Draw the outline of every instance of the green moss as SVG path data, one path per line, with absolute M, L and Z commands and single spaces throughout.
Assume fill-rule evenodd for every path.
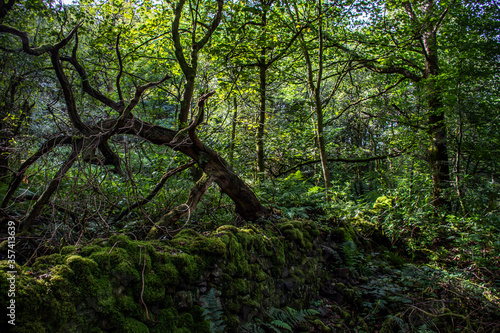
M 144 279 L 144 286 L 143 290 L 141 284 L 136 284 L 136 294 L 140 296 L 141 290 L 143 293 L 143 299 L 146 304 L 154 303 L 159 302 L 165 297 L 165 286 L 163 282 L 158 275 L 154 274 L 145 274 Z
M 249 293 L 248 287 L 246 281 L 240 278 L 236 278 L 231 281 L 229 285 L 229 289 L 227 292 L 228 295 L 238 295 L 236 294 L 244 295 Z
M 102 251 L 103 246 L 92 244 L 94 245 L 89 245 L 81 248 L 79 252 L 81 256 L 87 257 L 93 253 L 97 252 Z
M 50 277 L 49 282 L 51 290 L 58 299 L 64 298 L 71 298 L 72 294 L 74 294 L 74 286 L 67 277 L 55 274 Z M 64 272 L 69 276 L 70 272 Z M 67 267 L 68 266 L 62 266 Z
M 352 318 L 351 314 L 342 307 L 337 305 L 333 305 L 332 308 L 333 311 L 346 321 L 352 320 L 350 319 Z
M 247 306 L 258 310 L 259 308 L 260 310 L 260 303 L 255 300 L 254 300 L 250 298 L 244 298 L 243 300 L 243 304 Z
M 277 224 L 278 232 L 272 227 L 262 230 L 252 227 L 223 226 L 210 236 L 202 235 L 191 230 L 184 230 L 170 242 L 130 240 L 126 235 L 116 235 L 106 240 L 96 240 L 89 246 L 79 248 L 68 246 L 61 248 L 60 253 L 38 259 L 34 276 L 25 274 L 20 284 L 19 302 L 28 306 L 23 310 L 24 328 L 48 318 L 44 326 L 48 332 L 59 332 L 63 327 L 69 331 L 96 328 L 100 325 L 104 331 L 133 332 L 209 332 L 208 322 L 203 319 L 201 307 L 193 306 L 182 307 L 186 312 L 178 313 L 172 297 L 185 289 L 176 287 L 181 284 L 191 286 L 200 280 L 207 267 L 213 270 L 216 263 L 222 270 L 222 275 L 211 272 L 221 287 L 228 328 L 236 331 L 240 325 L 237 315 L 244 306 L 258 312 L 264 305 L 268 308 L 279 304 L 280 299 L 275 280 L 281 278 L 286 264 L 286 275 L 295 287 L 301 287 L 306 281 L 316 281 L 317 261 L 308 259 L 304 250 L 312 247 L 313 238 L 319 235 L 316 225 L 309 221 L 285 221 Z M 146 318 L 146 312 L 139 299 L 142 292 L 142 299 L 148 306 L 150 319 L 158 324 L 154 324 Z M 306 298 L 308 289 L 295 295 Z M 196 302 L 196 288 L 190 291 L 194 295 L 192 301 Z
M 38 257 L 33 265 L 33 270 L 41 271 L 45 271 L 54 266 L 58 265 L 63 264 L 64 259 L 62 255 L 58 253 L 57 253 L 50 255 L 46 256 Z
M 121 330 L 124 333 L 149 333 L 149 330 L 147 326 L 141 322 L 135 319 L 131 318 L 126 318 L 123 323 Z
M 65 263 L 71 268 L 74 273 L 76 277 L 89 275 L 93 273 L 97 273 L 98 269 L 96 262 L 90 259 L 82 257 L 78 255 L 71 255 L 65 259 Z
M 303 225 L 303 227 L 312 237 L 316 237 L 320 236 L 320 232 L 318 228 L 316 223 L 312 221 L 305 221 Z
M 226 248 L 225 244 L 218 238 L 212 237 L 207 237 L 200 234 L 190 229 L 186 229 L 182 231 L 171 240 L 169 244 L 175 248 L 179 248 L 188 253 L 193 254 L 202 254 L 210 256 L 221 256 L 225 254 Z
M 201 271 L 202 261 L 200 257 L 186 254 L 187 253 L 180 253 L 171 257 L 172 261 L 183 278 L 184 278 L 189 282 L 194 282 L 198 280 L 201 276 Z
M 269 277 L 264 271 L 260 270 L 252 270 L 253 272 L 257 272 L 254 275 L 254 279 L 258 282 L 262 282 L 266 280 Z
M 136 250 L 138 246 L 137 241 L 132 241 L 127 235 L 121 234 L 115 234 L 110 237 L 106 242 L 105 246 L 113 248 L 122 248 L 126 249 L 130 252 L 132 252 Z
M 235 234 L 238 233 L 239 229 L 237 227 L 229 225 L 225 225 L 220 227 L 216 230 L 216 234 L 225 233 Z
M 188 329 L 183 327 L 181 328 L 175 328 L 173 332 L 176 333 L 193 333 Z
M 293 241 L 303 249 L 311 249 L 313 246 L 313 238 L 319 236 L 319 231 L 314 223 L 310 221 L 286 221 L 279 225 L 278 224 L 278 228 L 285 238 L 289 240 Z
M 126 312 L 130 314 L 137 314 L 140 309 L 139 304 L 135 301 L 133 297 L 128 295 L 119 295 L 115 294 L 115 299 L 116 301 L 114 305 L 116 309 L 122 312 Z
M 228 271 L 230 275 L 234 275 L 236 277 L 243 277 L 248 276 L 250 271 L 249 266 L 248 259 L 246 258 L 247 254 L 244 250 L 242 246 L 238 241 L 237 237 L 233 235 L 228 235 L 228 237 L 222 239 L 227 245 L 227 250 L 226 259 L 228 263 L 229 269 Z
M 303 233 L 298 229 L 292 228 L 282 229 L 283 234 L 286 238 L 290 240 L 295 241 L 302 245 L 304 242 L 303 237 Z
M 238 316 L 234 315 L 228 315 L 227 317 L 226 315 L 224 322 L 227 327 L 231 329 L 230 331 L 232 332 L 236 332 L 240 324 L 240 320 Z M 230 330 L 226 330 L 228 331 Z
M 35 332 L 39 333 L 52 332 L 49 327 L 47 330 L 47 325 L 41 321 L 30 322 L 23 325 L 19 325 L 19 323 L 17 320 L 16 327 L 11 328 L 13 329 L 9 332 L 16 333 L 30 333 Z
M 68 245 L 70 246 L 65 246 L 60 249 L 60 254 L 64 256 L 67 255 L 71 254 L 75 254 L 77 251 L 77 247 L 72 245 Z
M 204 318 L 203 314 L 204 310 L 199 306 L 194 305 L 192 308 L 189 312 L 193 319 L 192 322 L 185 322 L 184 324 L 191 332 L 195 333 L 209 333 L 210 331 L 210 325 L 208 321 Z
M 59 276 L 66 280 L 70 280 L 74 278 L 74 273 L 72 269 L 67 265 L 57 265 L 51 269 L 51 274 Z
M 114 306 L 116 300 L 112 291 L 112 286 L 109 278 L 105 277 L 94 279 L 89 283 L 88 287 L 89 287 L 86 293 L 87 300 L 91 299 L 93 300 L 91 303 L 94 309 L 105 314 L 110 313 L 114 310 Z
M 255 237 L 255 233 L 254 230 L 250 229 L 240 229 L 236 234 L 238 241 L 242 246 L 245 251 L 250 250 L 253 246 Z
M 331 332 L 331 329 L 324 324 L 320 319 L 316 319 L 311 323 L 314 325 L 315 329 L 315 331 L 322 332 Z
M 225 310 L 231 313 L 239 313 L 241 309 L 242 305 L 240 299 L 228 299 L 225 304 L 224 306 Z
M 154 327 L 153 332 L 164 333 L 174 332 L 174 329 L 176 329 L 179 321 L 179 316 L 178 312 L 175 308 L 171 307 L 169 308 L 160 310 L 156 318 L 159 323 Z
M 123 260 L 111 266 L 110 270 L 110 274 L 116 282 L 124 286 L 127 286 L 141 280 L 141 273 L 143 267 L 140 267 L 140 263 L 133 265 L 130 261 L 123 257 Z
M 170 285 L 178 285 L 179 283 L 179 273 L 176 267 L 173 263 L 169 262 L 165 264 L 160 263 L 156 263 L 154 267 L 154 271 L 163 282 L 163 284 L 167 286 Z
M 90 259 L 94 260 L 100 269 L 101 271 L 105 272 L 109 271 L 110 267 L 110 259 L 109 252 L 110 248 L 102 248 L 100 247 L 96 249 L 98 251 L 94 251 L 90 253 L 88 253 Z M 84 251 L 82 251 L 82 255 L 84 255 Z

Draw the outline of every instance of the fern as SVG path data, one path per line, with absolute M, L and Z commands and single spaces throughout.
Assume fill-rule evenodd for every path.
M 340 264 L 342 263 L 342 259 L 336 250 L 332 248 L 327 246 L 321 245 L 321 247 L 325 253 L 326 253 L 332 256 L 333 258 L 334 264 Z
M 263 324 L 260 319 L 256 318 L 256 323 L 247 323 L 242 326 L 242 331 L 249 333 L 265 333 L 264 326 L 274 332 L 281 333 L 284 331 L 289 332 L 293 332 L 294 327 L 300 323 L 305 321 L 307 316 L 313 316 L 319 314 L 319 312 L 313 309 L 297 310 L 288 307 L 284 310 L 273 308 L 265 314 L 267 314 L 269 322 Z
M 223 333 L 225 326 L 222 319 L 223 311 L 219 301 L 215 294 L 215 289 L 211 288 L 205 296 L 201 298 L 204 318 L 210 323 L 210 333 Z
M 251 333 L 265 333 L 264 329 L 257 323 L 247 322 L 242 327 L 242 332 Z M 260 323 L 260 320 L 259 321 Z
M 269 323 L 263 324 L 278 333 L 283 331 L 283 329 L 291 332 L 296 325 L 302 322 L 304 322 L 307 316 L 311 316 L 319 314 L 319 312 L 315 310 L 311 309 L 296 310 L 292 308 L 288 307 L 283 310 L 275 308 L 272 308 L 268 314 L 271 318 L 273 320 Z
M 361 262 L 359 253 L 357 250 L 355 243 L 351 240 L 342 243 L 340 247 L 344 256 L 344 259 L 346 266 L 353 268 L 359 266 Z

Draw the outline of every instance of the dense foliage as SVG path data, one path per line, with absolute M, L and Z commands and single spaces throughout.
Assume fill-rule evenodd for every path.
M 325 232 L 349 224 L 364 244 L 345 243 L 343 253 L 353 271 L 378 278 L 365 286 L 367 318 L 380 313 L 391 315 L 403 331 L 417 328 L 417 324 L 400 319 L 405 314 L 383 311 L 388 294 L 399 297 L 401 290 L 433 291 L 436 285 L 404 285 L 431 275 L 430 281 L 449 279 L 448 292 L 458 275 L 471 293 L 488 294 L 498 307 L 500 264 L 500 93 L 500 9 L 496 1 L 304 0 L 211 1 L 89 0 L 62 2 L 51 0 L 0 0 L 0 179 L 2 235 L 6 234 L 8 221 L 16 221 L 18 264 L 32 263 L 35 257 L 52 253 L 62 245 L 78 245 L 118 233 L 130 233 L 139 238 L 169 238 L 186 226 L 204 232 L 225 224 L 256 223 L 279 217 L 313 219 Z M 379 269 L 401 256 L 417 265 L 427 263 L 433 268 L 411 268 L 394 265 L 384 276 Z M 368 254 L 375 244 L 384 246 L 384 255 Z M 424 299 L 407 299 L 423 306 Z

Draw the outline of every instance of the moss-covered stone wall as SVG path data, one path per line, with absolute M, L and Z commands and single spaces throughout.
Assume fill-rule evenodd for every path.
M 236 332 L 243 322 L 261 314 L 273 307 L 285 307 L 303 308 L 307 306 L 312 296 L 316 294 L 320 286 L 321 252 L 318 240 L 319 232 L 315 224 L 308 221 L 292 221 L 284 220 L 262 227 L 249 226 L 245 227 L 225 226 L 205 235 L 186 229 L 170 241 L 142 241 L 132 240 L 124 235 L 117 235 L 105 240 L 97 240 L 85 247 L 66 246 L 57 253 L 39 258 L 31 267 L 16 267 L 16 326 L 7 323 L 8 317 L 0 318 L 0 326 L 15 332 L 209 332 L 209 323 L 203 319 L 201 298 L 211 289 L 216 290 L 224 311 L 224 321 L 229 332 Z M 7 262 L 0 262 L 0 290 L 7 291 L 9 287 Z M 0 294 L 1 304 L 8 304 L 9 299 L 5 291 Z

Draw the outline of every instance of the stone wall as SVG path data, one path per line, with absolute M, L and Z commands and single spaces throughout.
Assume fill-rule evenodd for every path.
M 58 253 L 38 258 L 32 267 L 17 267 L 16 323 L 12 332 L 209 332 L 209 324 L 203 318 L 202 298 L 213 288 L 223 308 L 224 322 L 228 332 L 238 332 L 243 322 L 261 315 L 273 307 L 281 308 L 287 306 L 298 309 L 308 307 L 311 299 L 319 291 L 322 270 L 321 257 L 322 253 L 318 230 L 314 222 L 282 220 L 268 225 L 243 227 L 223 226 L 213 232 L 202 235 L 191 230 L 185 230 L 169 241 L 134 241 L 123 235 L 116 235 L 106 240 L 96 240 L 90 245 L 80 248 L 69 246 L 62 248 Z M 0 262 L 0 290 L 7 290 L 7 263 Z M 5 316 L 0 321 L 1 326 L 11 328 Z M 8 301 L 6 293 L 1 293 L 1 305 Z

